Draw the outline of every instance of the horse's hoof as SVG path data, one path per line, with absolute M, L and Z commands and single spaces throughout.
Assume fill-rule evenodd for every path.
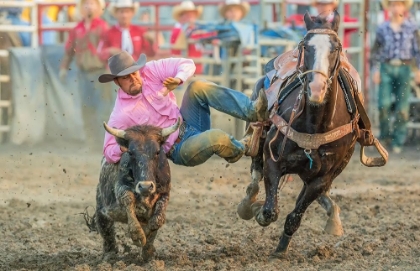
M 265 227 L 271 224 L 272 221 L 266 218 L 263 213 L 262 207 L 264 204 L 264 202 L 260 201 L 258 201 L 251 205 L 251 208 L 255 217 L 256 220 L 259 225 Z
M 240 202 L 237 208 L 237 212 L 240 218 L 244 220 L 249 220 L 253 218 L 254 217 L 253 210 L 251 207 L 252 203 L 249 198 L 246 197 Z
M 328 218 L 327 223 L 324 230 L 327 234 L 338 236 L 342 236 L 344 233 L 344 231 L 340 220 Z
M 287 254 L 288 250 L 287 248 L 283 251 L 277 251 L 277 250 L 270 254 L 269 259 L 269 261 L 271 261 L 287 259 L 288 253 Z

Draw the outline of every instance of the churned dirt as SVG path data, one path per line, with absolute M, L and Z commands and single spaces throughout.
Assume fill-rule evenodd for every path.
M 32 147 L 0 146 L 0 270 L 73 270 L 77 271 L 100 270 L 342 270 L 420 270 L 420 153 L 417 147 L 409 147 L 400 155 L 390 154 L 389 164 L 382 168 L 367 168 L 360 165 L 357 152 L 347 168 L 333 183 L 332 197 L 339 204 L 345 233 L 342 237 L 329 236 L 323 232 L 327 217 L 326 212 L 317 203 L 313 203 L 306 213 L 299 229 L 293 238 L 288 255 L 282 259 L 269 261 L 269 255 L 276 246 L 283 227 L 285 217 L 291 211 L 302 184 L 296 176 L 280 193 L 280 216 L 278 221 L 265 228 L 260 227 L 254 220 L 244 221 L 236 215 L 236 207 L 245 194 L 245 189 L 250 179 L 249 173 L 250 159 L 245 158 L 233 165 L 227 165 L 223 159 L 213 158 L 204 165 L 193 168 L 172 165 L 172 192 L 167 213 L 167 222 L 159 232 L 155 244 L 157 251 L 156 259 L 144 264 L 140 259 L 140 249 L 134 246 L 125 233 L 126 226 L 118 224 L 119 259 L 109 263 L 101 261 L 102 240 L 98 234 L 89 232 L 81 214 L 88 206 L 91 214 L 95 205 L 95 192 L 99 174 L 101 155 L 99 150 L 95 152 L 79 148 L 77 144 L 51 145 Z

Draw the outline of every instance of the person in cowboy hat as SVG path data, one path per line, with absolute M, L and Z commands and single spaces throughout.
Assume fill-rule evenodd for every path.
M 409 20 L 406 16 L 413 2 L 412 0 L 403 1 L 383 0 L 382 2 L 383 8 L 389 10 L 390 20 L 383 23 L 377 28 L 375 41 L 371 53 L 371 66 L 373 70 L 373 79 L 374 83 L 379 84 L 378 93 L 379 123 L 380 121 L 380 138 L 389 142 L 395 153 L 400 153 L 405 142 L 407 134 L 407 124 L 409 117 L 409 105 L 411 70 L 411 65 L 414 64 L 418 69 L 415 73 L 415 79 L 416 83 L 420 83 L 420 49 L 418 28 L 415 22 Z M 395 120 L 392 133 L 389 120 L 393 111 L 391 109 L 393 96 L 395 96 Z
M 183 121 L 178 131 L 169 136 L 163 148 L 169 158 L 176 164 L 188 166 L 195 166 L 203 163 L 215 153 L 229 162 L 235 162 L 248 152 L 248 141 L 244 140 L 239 141 L 221 130 L 215 129 L 210 129 L 210 106 L 237 118 L 250 121 L 264 120 L 268 119 L 267 100 L 264 91 L 260 92 L 257 101 L 252 101 L 243 93 L 205 81 L 198 80 L 190 83 L 184 95 L 181 108 L 178 108 L 175 96 L 171 91 L 189 79 L 195 73 L 195 66 L 193 60 L 182 58 L 170 58 L 146 62 L 146 57 L 143 53 L 137 63 L 127 52 L 123 51 L 111 57 L 108 62 L 111 73 L 101 75 L 97 80 L 102 83 L 114 82 L 119 88 L 115 105 L 107 125 L 119 129 L 126 129 L 132 126 L 146 124 L 164 127 L 172 125 L 182 117 Z M 124 146 L 119 146 L 115 138 L 106 132 L 103 153 L 108 163 L 117 163 L 126 149 Z
M 81 19 L 75 27 L 70 32 L 64 48 L 65 48 L 64 56 L 61 62 L 59 77 L 62 82 L 66 83 L 67 72 L 74 57 L 78 68 L 78 82 L 81 100 L 82 113 L 84 125 L 84 129 L 89 145 L 97 144 L 94 139 L 98 136 L 96 131 L 100 131 L 98 125 L 98 119 L 102 118 L 104 113 L 101 111 L 105 103 L 104 96 L 111 95 L 112 89 L 101 85 L 96 82 L 96 78 L 105 71 L 105 64 L 98 58 L 98 53 L 96 49 L 101 36 L 108 28 L 107 23 L 100 18 L 106 3 L 102 0 L 81 0 L 78 4 L 80 17 Z
M 308 0 L 308 7 L 311 6 L 315 8 L 317 15 L 325 17 L 332 13 L 333 11 L 337 9 L 340 2 L 339 0 Z M 357 32 L 359 30 L 356 28 L 345 28 L 344 31 L 344 35 L 342 41 L 343 47 L 346 48 L 350 47 L 351 40 L 352 34 Z M 286 19 L 286 23 L 305 27 L 304 18 L 304 14 L 293 14 Z M 342 13 L 343 22 L 347 23 L 354 22 L 358 22 L 357 18 L 353 18 Z M 306 9 L 301 11 L 306 12 Z
M 142 26 L 134 25 L 131 22 L 139 7 L 138 2 L 133 2 L 133 0 L 117 0 L 117 2 L 111 3 L 109 6 L 109 11 L 117 20 L 117 24 L 110 28 L 103 36 L 98 47 L 99 55 L 105 63 L 109 57 L 121 51 L 128 51 L 135 59 L 139 58 L 142 52 L 151 57 L 155 55 L 155 52 L 152 41 L 147 39 L 146 30 Z
M 193 58 L 200 58 L 202 55 L 202 46 L 198 43 L 192 43 L 188 44 L 187 39 L 187 35 L 189 39 L 199 39 L 207 37 L 214 35 L 214 34 L 201 31 L 196 31 L 190 35 L 190 33 L 194 28 L 197 20 L 201 15 L 203 10 L 203 6 L 197 6 L 191 1 L 184 1 L 178 5 L 173 8 L 172 16 L 177 22 L 174 27 L 170 36 L 171 52 L 173 56 L 181 56 L 183 50 L 187 49 L 187 56 Z M 203 69 L 201 64 L 196 64 L 196 74 L 202 74 Z
M 226 0 L 224 4 L 222 4 L 219 8 L 219 12 L 220 14 L 226 21 L 237 22 L 241 21 L 249 12 L 250 11 L 250 7 L 249 3 L 245 2 L 241 2 L 240 0 Z

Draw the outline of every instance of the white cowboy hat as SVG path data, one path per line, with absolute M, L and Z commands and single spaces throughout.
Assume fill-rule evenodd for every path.
M 78 1 L 75 12 L 74 17 L 73 19 L 77 20 L 81 19 L 81 11 L 83 3 L 87 0 L 81 0 L 79 1 Z M 101 15 L 106 7 L 105 1 L 103 0 L 96 0 L 101 9 L 100 15 Z
M 413 0 L 382 0 L 382 5 L 384 9 L 387 9 L 389 5 L 389 2 L 404 2 L 407 9 L 410 9 L 413 4 Z
M 335 6 L 339 6 L 338 5 L 340 1 L 338 0 L 313 0 L 312 3 L 314 5 L 318 3 L 323 4 L 335 4 Z
M 231 6 L 236 6 L 242 9 L 243 14 L 242 18 L 243 18 L 247 15 L 250 10 L 250 6 L 248 2 L 242 2 L 239 0 L 226 0 L 224 4 L 219 7 L 219 12 L 222 17 L 225 17 L 225 14 L 228 8 L 233 7 Z
M 172 13 L 173 18 L 177 21 L 179 21 L 179 19 L 182 13 L 186 11 L 196 11 L 197 13 L 197 17 L 199 17 L 202 15 L 203 7 L 201 6 L 195 6 L 195 4 L 191 1 L 182 1 L 181 4 L 174 6 Z
M 115 17 L 116 15 L 116 9 L 121 8 L 132 8 L 134 9 L 134 13 L 137 13 L 137 11 L 140 6 L 141 5 L 137 2 L 133 2 L 133 0 L 118 0 L 114 2 L 111 2 L 108 7 L 109 10 L 111 14 Z

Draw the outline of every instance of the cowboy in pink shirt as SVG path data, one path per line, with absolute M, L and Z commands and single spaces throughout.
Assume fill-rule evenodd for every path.
M 268 119 L 267 102 L 265 94 L 262 90 L 257 100 L 253 102 L 243 93 L 223 87 L 207 81 L 195 81 L 189 85 L 183 98 L 182 105 L 179 110 L 176 101 L 175 96 L 171 91 L 194 74 L 196 66 L 192 60 L 181 58 L 171 58 L 154 61 L 146 62 L 146 56 L 142 54 L 137 64 L 128 52 L 121 52 L 111 57 L 108 62 L 112 74 L 104 74 L 99 77 L 99 82 L 104 83 L 112 81 L 120 87 L 117 94 L 116 102 L 108 123 L 112 127 L 123 130 L 135 125 L 142 125 L 146 124 L 161 127 L 167 127 L 175 124 L 180 117 L 183 121 L 179 130 L 169 136 L 164 144 L 163 149 L 174 163 L 189 166 L 201 165 L 215 153 L 229 162 L 235 162 L 248 152 L 249 139 L 237 140 L 223 131 L 216 129 L 210 129 L 210 107 L 246 121 L 260 121 Z M 120 146 L 112 135 L 106 133 L 103 152 L 107 163 L 117 163 L 121 158 L 122 153 L 127 151 L 127 146 Z

